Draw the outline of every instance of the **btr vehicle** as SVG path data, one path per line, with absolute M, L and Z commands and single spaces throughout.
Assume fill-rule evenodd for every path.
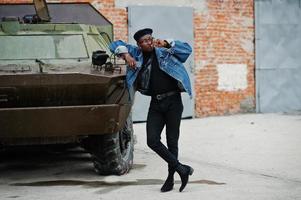
M 133 133 L 132 122 L 130 113 L 131 105 L 125 79 L 125 65 L 116 63 L 116 59 L 110 52 L 108 46 L 113 37 L 113 25 L 89 4 L 82 3 L 76 4 L 69 3 L 63 4 L 56 3 L 47 5 L 45 0 L 34 0 L 34 4 L 0 4 L 1 21 L 0 27 L 0 149 L 36 145 L 65 144 L 78 144 L 87 150 L 91 155 L 96 172 L 102 175 L 116 174 L 120 175 L 128 172 L 133 164 Z

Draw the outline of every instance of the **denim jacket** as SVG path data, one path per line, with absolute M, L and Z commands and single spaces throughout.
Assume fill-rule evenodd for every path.
M 155 50 L 160 69 L 162 70 L 172 77 L 178 81 L 178 85 L 181 90 L 187 92 L 191 98 L 192 97 L 191 86 L 190 80 L 187 72 L 183 64 L 191 54 L 192 50 L 189 44 L 177 40 L 167 41 L 170 43 L 171 47 L 167 49 L 167 48 L 156 47 Z M 128 88 L 132 88 L 135 81 L 142 66 L 143 60 L 143 56 L 141 50 L 136 46 L 128 44 L 120 40 L 111 43 L 109 47 L 111 52 L 117 55 L 124 53 L 129 53 L 136 61 L 136 68 L 134 69 L 127 67 L 126 79 Z

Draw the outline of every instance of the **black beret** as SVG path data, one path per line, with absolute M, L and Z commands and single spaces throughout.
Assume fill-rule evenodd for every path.
M 138 42 L 140 38 L 144 36 L 145 35 L 154 33 L 153 32 L 153 30 L 149 28 L 145 28 L 145 29 L 138 30 L 134 35 L 135 36 L 133 36 L 136 41 Z

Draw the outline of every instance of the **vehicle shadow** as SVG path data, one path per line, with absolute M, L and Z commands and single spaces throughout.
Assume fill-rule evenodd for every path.
M 52 172 L 56 175 L 63 173 L 62 169 L 66 170 L 69 166 L 71 170 L 75 170 L 77 166 L 86 166 L 86 170 L 95 175 L 93 168 L 91 159 L 90 154 L 83 149 L 79 147 L 74 147 L 72 148 L 60 146 L 50 146 L 46 147 L 22 147 L 11 149 L 7 149 L 0 152 L 0 176 L 10 178 L 10 173 L 23 173 L 45 171 Z

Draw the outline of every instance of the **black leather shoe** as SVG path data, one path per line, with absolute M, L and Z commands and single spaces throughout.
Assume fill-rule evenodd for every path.
M 169 174 L 165 182 L 161 188 L 161 192 L 167 192 L 172 190 L 174 185 L 174 174 L 175 170 L 174 172 L 171 173 L 170 171 Z
M 189 178 L 189 176 L 193 174 L 194 170 L 193 168 L 187 165 L 184 165 L 180 164 L 176 167 L 176 171 L 180 176 L 182 184 L 181 185 L 179 191 L 182 192 L 186 186 L 188 182 Z

